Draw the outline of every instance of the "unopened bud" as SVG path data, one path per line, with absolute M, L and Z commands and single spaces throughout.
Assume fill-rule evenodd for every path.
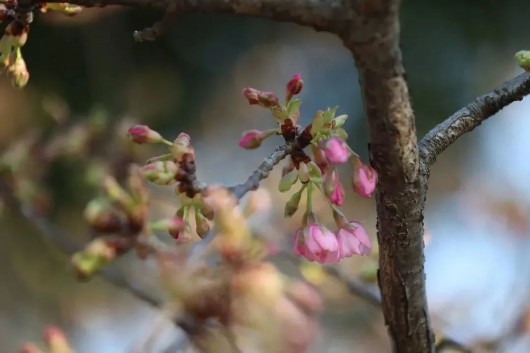
M 174 239 L 178 239 L 182 231 L 185 229 L 186 223 L 183 218 L 179 216 L 175 216 L 170 218 L 164 219 L 151 224 L 150 228 L 154 230 L 167 231 Z
M 29 79 L 29 73 L 27 69 L 26 64 L 20 52 L 20 48 L 16 48 L 15 54 L 15 59 L 12 65 L 11 65 L 6 69 L 7 73 L 11 78 L 12 85 L 17 88 L 22 88 L 28 83 Z
M 310 178 L 309 169 L 308 165 L 304 162 L 300 162 L 298 170 L 298 177 L 303 184 L 305 184 L 309 182 Z
M 117 251 L 103 239 L 98 238 L 89 243 L 83 250 L 74 254 L 71 260 L 77 274 L 81 278 L 88 278 L 95 273 L 109 264 L 113 260 L 117 257 Z
M 311 161 L 308 163 L 307 164 L 309 172 L 309 177 L 312 182 L 321 182 L 322 176 L 321 170 L 320 169 L 315 162 Z
M 352 185 L 355 192 L 359 195 L 363 197 L 370 198 L 376 187 L 378 178 L 377 173 L 370 165 L 366 165 L 359 160 L 361 159 L 355 158 L 353 162 L 354 174 L 352 180 Z
M 304 188 L 303 188 L 294 194 L 292 196 L 285 205 L 284 214 L 285 217 L 290 217 L 295 214 L 298 209 L 301 199 L 301 198 Z
M 264 92 L 257 90 L 253 88 L 247 87 L 242 92 L 245 97 L 250 105 L 258 105 L 262 107 L 269 108 L 273 107 L 278 106 L 278 99 L 276 95 L 272 92 Z
M 298 179 L 298 171 L 295 169 L 293 169 L 281 177 L 279 185 L 279 192 L 284 192 L 289 191 L 293 184 L 294 185 Z
M 242 136 L 239 142 L 239 146 L 242 148 L 247 149 L 255 149 L 261 146 L 265 136 L 264 132 L 259 130 L 253 129 L 254 130 L 250 130 L 243 132 Z
M 210 231 L 210 226 L 207 220 L 197 208 L 195 211 L 196 231 L 199 236 L 199 237 L 204 238 Z
M 185 154 L 191 154 L 194 158 L 194 150 L 191 144 L 191 139 L 189 135 L 185 133 L 180 133 L 173 143 L 170 147 L 170 151 L 173 156 L 177 161 L 181 161 L 181 160 Z
M 84 211 L 84 218 L 96 232 L 115 233 L 121 231 L 123 227 L 123 220 L 119 213 L 104 199 L 99 198 L 90 201 L 87 205 Z
M 303 87 L 303 82 L 302 78 L 300 74 L 295 74 L 292 78 L 287 84 L 286 91 L 286 98 L 287 102 L 290 101 L 293 96 L 299 94 L 301 91 Z
M 244 89 L 243 89 L 242 93 L 247 100 L 250 105 L 255 105 L 259 104 L 259 100 L 258 98 L 260 91 L 257 90 L 253 88 L 248 87 Z
M 521 51 L 520 51 L 515 54 L 515 58 L 519 66 L 525 70 L 526 71 L 530 72 L 530 51 L 523 50 Z
M 128 129 L 128 135 L 132 141 L 138 144 L 152 144 L 163 143 L 164 140 L 161 135 L 157 132 L 151 129 L 145 125 L 135 125 Z
M 44 332 L 44 340 L 48 346 L 50 353 L 73 353 L 73 351 L 69 344 L 67 339 L 63 332 L 59 328 L 55 327 L 47 327 Z
M 114 177 L 107 175 L 103 180 L 101 185 L 103 191 L 111 201 L 115 203 L 127 213 L 129 213 L 134 209 L 135 203 L 131 196 L 120 186 Z
M 167 185 L 171 183 L 175 182 L 175 177 L 178 171 L 178 166 L 172 161 L 157 161 L 144 166 L 143 169 L 144 174 L 147 179 L 155 184 L 160 185 Z
M 199 209 L 200 211 L 204 216 L 206 218 L 211 221 L 212 220 L 214 219 L 215 213 L 213 207 L 203 200 Z
M 261 106 L 267 108 L 271 108 L 279 105 L 278 97 L 272 92 L 261 92 L 261 93 L 258 97 L 260 107 Z

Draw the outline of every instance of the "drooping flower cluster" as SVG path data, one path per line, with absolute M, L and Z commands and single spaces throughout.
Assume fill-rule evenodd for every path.
M 26 17 L 22 15 L 16 5 L 16 1 L 10 0 L 5 0 L 0 2 L 0 22 L 8 20 L 11 22 L 6 26 L 4 34 L 0 39 L 0 62 L 1 70 L 10 78 L 13 85 L 18 88 L 24 87 L 27 83 L 29 79 L 29 73 L 27 69 L 25 61 L 22 56 L 21 47 L 25 45 L 28 37 L 30 23 L 34 17 L 24 9 Z M 41 3 L 40 8 L 41 12 L 56 11 L 60 12 L 66 15 L 71 16 L 81 11 L 81 7 L 65 3 Z
M 292 98 L 301 92 L 303 85 L 302 75 L 297 74 L 287 83 L 285 104 L 280 104 L 276 94 L 269 92 L 264 92 L 251 88 L 243 89 L 243 94 L 250 104 L 269 109 L 278 124 L 276 128 L 264 131 L 252 130 L 243 133 L 239 144 L 242 148 L 251 149 L 259 147 L 265 139 L 275 134 L 282 136 L 292 149 L 287 166 L 283 170 L 279 188 L 280 192 L 286 192 L 299 183 L 300 189 L 292 195 L 285 208 L 285 216 L 290 217 L 298 210 L 304 191 L 307 197 L 306 210 L 303 220 L 303 225 L 294 235 L 294 249 L 296 254 L 320 263 L 337 263 L 341 258 L 370 254 L 371 242 L 363 226 L 357 221 L 348 222 L 338 207 L 344 204 L 345 190 L 338 173 L 338 166 L 349 162 L 353 169 L 351 184 L 354 191 L 361 197 L 370 198 L 375 189 L 377 181 L 377 173 L 371 166 L 362 162 L 360 158 L 346 143 L 347 134 L 343 127 L 347 119 L 346 115 L 335 116 L 336 108 L 318 111 L 313 118 L 311 124 L 304 127 L 298 125 L 301 100 Z M 338 229 L 336 234 L 317 221 L 312 208 L 312 202 L 314 190 L 320 190 L 325 196 L 333 213 Z M 303 150 L 310 146 L 312 158 Z

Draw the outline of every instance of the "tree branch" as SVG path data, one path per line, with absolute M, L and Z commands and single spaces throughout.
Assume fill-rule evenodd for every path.
M 353 3 L 355 16 L 348 31 L 340 34 L 346 47 L 353 53 L 358 70 L 370 133 L 370 149 L 371 161 L 379 176 L 376 198 L 378 221 L 378 239 L 380 252 L 378 278 L 382 299 L 384 318 L 397 353 L 430 353 L 434 351 L 434 339 L 429 320 L 425 289 L 423 241 L 423 208 L 426 195 L 426 182 L 419 172 L 419 161 L 414 116 L 412 110 L 399 47 L 399 0 L 358 0 Z
M 151 7 L 164 10 L 171 8 L 176 14 L 199 13 L 224 13 L 250 16 L 295 23 L 306 26 L 312 27 L 318 30 L 324 30 L 332 32 L 337 32 L 344 28 L 352 14 L 349 10 L 349 0 L 236 0 L 229 1 L 224 0 L 72 0 L 68 3 L 89 7 L 113 5 Z M 19 0 L 19 4 L 23 3 L 35 4 L 46 2 L 58 3 L 64 0 Z
M 228 187 L 228 189 L 236 198 L 240 199 L 248 192 L 252 190 L 256 190 L 259 186 L 260 181 L 268 177 L 269 174 L 278 163 L 286 157 L 292 152 L 294 148 L 294 144 L 288 144 L 277 147 L 271 155 L 264 159 L 264 160 L 254 172 L 249 176 L 245 182 L 232 186 Z
M 421 158 L 427 168 L 435 162 L 438 155 L 457 140 L 461 136 L 477 127 L 485 120 L 494 115 L 502 109 L 513 102 L 522 100 L 526 95 L 530 94 L 530 73 L 523 73 L 490 92 L 477 98 L 467 105 L 436 126 L 423 137 L 419 145 Z
M 376 293 L 371 290 L 365 285 L 359 281 L 350 279 L 335 267 L 325 267 L 324 270 L 327 274 L 333 277 L 346 286 L 348 290 L 351 294 L 360 298 L 364 300 L 370 304 L 378 308 L 381 308 L 381 298 L 379 293 Z

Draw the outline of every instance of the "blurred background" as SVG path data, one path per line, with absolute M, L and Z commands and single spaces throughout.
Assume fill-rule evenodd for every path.
M 156 148 L 139 149 L 123 141 L 126 127 L 135 122 L 147 124 L 171 139 L 183 130 L 191 134 L 197 152 L 198 174 L 202 181 L 230 184 L 243 180 L 280 141 L 272 139 L 257 151 L 242 151 L 237 144 L 241 131 L 253 128 L 270 128 L 274 122 L 262 110 L 248 106 L 240 90 L 249 86 L 282 94 L 285 82 L 296 72 L 304 77 L 302 121 L 309 122 L 315 110 L 339 105 L 338 114 L 348 114 L 349 144 L 367 160 L 367 132 L 356 71 L 350 54 L 336 37 L 291 24 L 222 15 L 181 15 L 168 33 L 154 42 L 134 43 L 131 32 L 150 25 L 161 17 L 159 12 L 113 8 L 87 9 L 73 19 L 51 14 L 40 15 L 32 26 L 29 41 L 22 49 L 31 75 L 28 86 L 19 92 L 0 76 L 0 150 L 10 160 L 20 161 L 28 141 L 48 138 L 60 131 L 88 125 L 99 132 L 96 152 L 101 158 L 125 150 L 126 160 L 142 161 L 158 152 Z M 527 157 L 530 150 L 530 99 L 507 108 L 447 150 L 432 169 L 426 213 L 426 265 L 429 305 L 435 330 L 477 351 L 530 352 L 530 255 L 530 164 Z M 39 231 L 4 206 L 0 218 L 0 351 L 15 352 L 25 340 L 40 340 L 42 327 L 50 323 L 64 328 L 79 352 L 130 352 L 141 336 L 147 332 L 159 314 L 147 305 L 99 278 L 81 284 L 72 277 L 67 257 L 43 238 Z M 485 93 L 519 73 L 512 54 L 529 46 L 530 23 L 523 0 L 483 0 L 430 2 L 409 0 L 402 5 L 402 49 L 420 136 L 476 96 Z M 85 162 L 85 130 L 81 129 L 60 146 L 68 152 L 44 170 L 27 162 L 19 168 L 29 176 L 22 192 L 80 245 L 89 238 L 81 213 L 84 206 L 97 192 L 91 183 L 98 173 L 99 161 Z M 319 285 L 327 304 L 321 320 L 324 329 L 316 340 L 314 352 L 345 352 L 354 347 L 357 352 L 389 352 L 389 345 L 380 310 L 349 294 L 341 284 L 329 278 Z M 270 189 L 275 209 L 252 220 L 258 231 L 289 235 L 297 224 L 281 220 L 284 196 L 275 191 L 279 170 L 264 185 Z M 362 200 L 350 192 L 347 216 L 364 221 L 375 242 L 375 211 L 373 200 Z M 341 269 L 371 286 L 377 261 L 375 257 L 344 261 Z M 153 266 L 124 258 L 122 266 L 131 280 L 153 288 Z M 352 171 L 344 167 L 345 178 Z M 114 160 L 117 169 L 124 164 Z M 270 230 L 271 222 L 279 227 Z

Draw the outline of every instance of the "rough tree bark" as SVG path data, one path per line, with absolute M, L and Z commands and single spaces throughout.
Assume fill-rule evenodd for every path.
M 371 160 L 379 175 L 377 196 L 378 238 L 380 253 L 379 284 L 381 291 L 384 316 L 396 353 L 433 353 L 434 339 L 429 323 L 425 289 L 423 242 L 423 210 L 426 198 L 429 167 L 440 153 L 460 136 L 469 131 L 510 103 L 530 93 L 530 74 L 522 75 L 489 94 L 480 97 L 436 127 L 422 140 L 419 154 L 414 120 L 399 47 L 399 0 L 69 0 L 73 4 L 88 6 L 123 5 L 159 8 L 173 15 L 184 13 L 227 13 L 259 17 L 296 23 L 337 34 L 354 56 L 359 75 L 370 132 L 370 148 Z M 285 154 L 281 148 L 245 182 L 232 188 L 238 196 L 255 187 Z M 26 7 L 42 2 L 38 0 L 19 0 L 18 3 Z M 158 34 L 158 28 L 151 32 Z
M 355 14 L 350 30 L 340 35 L 353 54 L 359 75 L 370 133 L 370 149 L 371 161 L 379 176 L 378 188 L 376 198 L 378 239 L 380 252 L 378 278 L 382 299 L 384 316 L 396 352 L 434 352 L 434 338 L 430 328 L 425 289 L 423 242 L 423 211 L 426 194 L 425 182 L 419 173 L 419 158 L 414 118 L 399 47 L 399 0 L 361 0 L 354 3 Z

